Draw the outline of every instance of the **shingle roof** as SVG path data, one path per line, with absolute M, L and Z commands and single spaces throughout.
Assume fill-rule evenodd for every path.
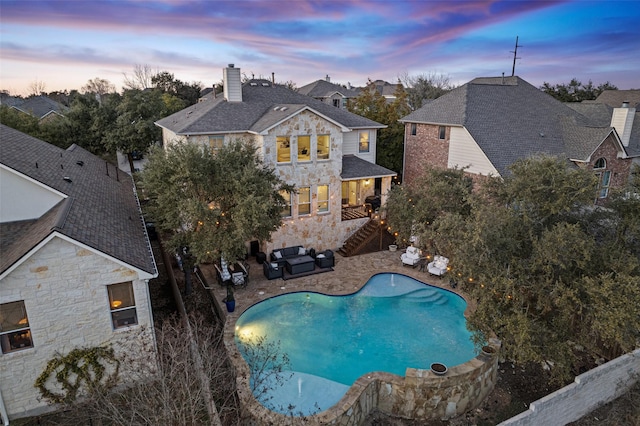
M 357 97 L 358 93 L 354 90 L 348 89 L 344 87 L 325 80 L 318 80 L 316 81 L 301 87 L 297 91 L 302 94 L 316 98 L 329 97 L 336 93 L 338 93 L 347 98 Z
M 401 122 L 423 123 L 465 127 L 500 174 L 508 174 L 508 167 L 518 159 L 541 153 L 556 155 L 566 158 L 573 158 L 585 152 L 591 152 L 604 140 L 600 137 L 610 129 L 607 124 L 598 130 L 583 129 L 580 133 L 582 138 L 569 137 L 568 130 L 582 127 L 597 127 L 585 116 L 550 96 L 515 75 L 514 77 L 492 77 L 478 78 L 438 98 L 421 108 L 402 118 Z
M 341 178 L 344 180 L 349 180 L 363 178 L 371 178 L 382 177 L 395 176 L 398 174 L 391 170 L 385 168 L 362 159 L 354 155 L 344 155 L 342 159 L 342 169 Z
M 243 84 L 242 89 L 242 102 L 227 102 L 223 97 L 209 98 L 160 120 L 156 124 L 177 134 L 184 135 L 241 132 L 259 132 L 265 130 L 265 122 L 273 122 L 273 107 L 281 105 L 288 105 L 291 109 L 306 106 L 336 122 L 350 129 L 368 128 L 382 128 L 386 126 L 342 109 L 331 106 L 313 98 L 291 90 L 283 86 L 273 85 L 267 80 L 252 80 Z M 267 114 L 272 115 L 270 119 L 264 118 Z M 282 111 L 284 117 L 287 111 Z
M 636 89 L 630 90 L 605 90 L 596 98 L 595 102 L 603 103 L 612 107 L 621 107 L 624 102 L 628 102 L 630 107 L 640 108 L 640 90 Z
M 152 275 L 157 273 L 131 177 L 123 172 L 118 172 L 117 168 L 76 145 L 65 150 L 20 132 L 4 125 L 0 125 L 0 163 L 11 169 L 66 195 L 64 199 L 37 220 L 7 223 L 0 224 L 1 274 L 51 233 L 55 231 Z
M 67 107 L 45 96 L 36 96 L 25 99 L 21 104 L 15 106 L 17 109 L 30 114 L 40 119 L 52 112 L 60 114 L 65 113 L 68 109 Z

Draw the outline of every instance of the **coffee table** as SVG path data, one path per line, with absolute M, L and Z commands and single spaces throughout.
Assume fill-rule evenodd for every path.
M 286 260 L 285 266 L 289 274 L 293 275 L 305 272 L 309 272 L 314 270 L 315 266 L 314 259 L 310 256 L 306 255 L 292 258 Z

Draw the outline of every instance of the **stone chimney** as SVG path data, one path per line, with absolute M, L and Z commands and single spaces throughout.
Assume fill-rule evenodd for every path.
M 229 64 L 228 67 L 223 69 L 223 85 L 224 83 L 223 93 L 225 100 L 229 102 L 242 102 L 242 94 L 241 75 L 240 68 L 235 68 L 233 64 Z
M 636 110 L 635 108 L 629 108 L 629 102 L 626 101 L 622 103 L 622 107 L 614 108 L 611 123 L 611 127 L 614 127 L 620 138 L 623 146 L 627 147 L 629 144 L 630 137 Z

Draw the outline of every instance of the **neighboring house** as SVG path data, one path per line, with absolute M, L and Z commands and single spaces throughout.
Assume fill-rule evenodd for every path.
M 75 348 L 112 344 L 116 351 L 126 351 L 130 359 L 135 358 L 136 350 L 145 348 L 155 350 L 152 315 L 147 282 L 158 275 L 132 179 L 112 165 L 74 144 L 65 150 L 0 124 L 0 413 L 8 413 L 8 418 L 17 418 L 49 411 L 33 384 L 51 359 L 58 354 L 66 355 Z
M 355 88 L 356 96 L 360 94 L 361 91 L 367 90 L 372 85 L 378 93 L 386 99 L 387 103 L 392 103 L 396 98 L 396 94 L 399 89 L 403 88 L 402 84 L 398 83 L 394 84 L 389 83 L 383 80 L 376 80 L 366 86 L 362 88 Z
M 273 234 L 270 242 L 261 242 L 263 251 L 300 244 L 318 250 L 333 249 L 343 244 L 344 240 L 367 221 L 368 216 L 364 210 L 365 199 L 377 190 L 384 204 L 394 172 L 375 164 L 377 130 L 384 125 L 335 107 L 266 80 L 251 80 L 241 85 L 240 69 L 231 65 L 223 70 L 224 92 L 222 96 L 208 98 L 155 123 L 163 129 L 163 142 L 165 147 L 180 141 L 201 144 L 215 150 L 236 138 L 253 142 L 264 164 L 275 169 L 275 173 L 285 182 L 296 186 L 298 192 L 284 197 L 290 202 L 283 216 L 283 226 Z
M 357 97 L 358 93 L 350 87 L 350 83 L 345 87 L 330 82 L 330 77 L 327 75 L 324 80 L 319 80 L 299 88 L 297 91 L 302 94 L 313 97 L 313 98 L 338 108 L 347 109 L 348 100 Z
M 0 105 L 11 107 L 19 105 L 25 100 L 20 97 L 15 97 L 10 95 L 9 93 L 5 91 L 1 91 L 0 94 Z
M 43 122 L 62 117 L 69 109 L 69 108 L 45 96 L 33 96 L 26 99 L 19 103 L 11 106 L 17 110 L 35 117 L 41 122 Z
M 448 168 L 466 167 L 469 174 L 477 176 L 506 176 L 509 166 L 519 159 L 542 153 L 562 157 L 579 166 L 592 170 L 599 175 L 599 184 L 593 195 L 596 202 L 601 204 L 608 196 L 610 188 L 624 186 L 628 181 L 631 165 L 640 162 L 640 121 L 635 107 L 621 103 L 614 108 L 595 103 L 567 104 L 560 102 L 518 77 L 477 78 L 431 102 L 401 119 L 405 126 L 404 181 L 409 184 L 424 171 L 425 166 Z

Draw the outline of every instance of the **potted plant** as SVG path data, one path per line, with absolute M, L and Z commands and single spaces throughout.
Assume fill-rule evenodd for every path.
M 235 300 L 234 296 L 233 287 L 232 285 L 227 285 L 227 296 L 222 300 L 225 302 L 226 306 L 228 312 L 234 312 L 235 308 Z
M 431 371 L 437 375 L 442 375 L 446 374 L 448 370 L 445 364 L 439 363 L 432 363 L 430 367 Z
M 486 345 L 481 348 L 481 352 L 485 355 L 492 356 L 496 351 L 494 347 L 489 345 Z

